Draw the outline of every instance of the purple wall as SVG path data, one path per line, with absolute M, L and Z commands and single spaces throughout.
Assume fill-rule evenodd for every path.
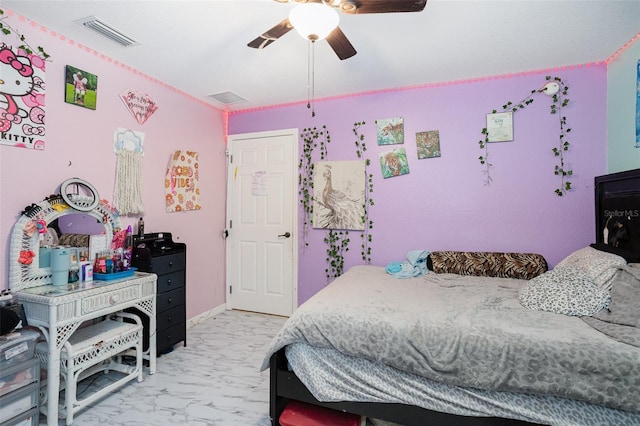
M 316 101 L 316 117 L 312 118 L 304 104 L 235 113 L 229 116 L 229 134 L 236 134 L 288 128 L 327 127 L 331 135 L 327 161 L 356 160 L 353 126 L 356 121 L 366 121 L 362 129 L 368 149 L 365 155 L 371 160 L 370 172 L 374 175 L 374 206 L 370 208 L 370 218 L 373 222 L 372 264 L 385 265 L 390 261 L 402 261 L 411 249 L 533 252 L 543 254 L 551 266 L 573 251 L 594 241 L 593 177 L 606 173 L 606 67 L 602 65 L 553 72 L 487 80 Z M 570 104 L 564 111 L 571 131 L 567 140 L 572 144 L 566 158 L 575 175 L 571 179 L 574 190 L 560 198 L 554 192 L 560 181 L 553 173 L 556 160 L 552 152 L 558 141 L 559 117 L 549 114 L 551 100 L 542 94 L 535 95 L 533 104 L 514 114 L 514 141 L 490 144 L 493 183 L 489 186 L 484 186 L 483 169 L 478 160 L 483 153 L 478 146 L 486 114 L 510 101 L 520 101 L 533 90 L 542 87 L 548 74 L 560 77 L 569 87 Z M 309 246 L 299 253 L 299 303 L 304 302 L 326 284 L 324 230 L 311 230 L 307 239 Z M 377 154 L 399 146 L 406 147 L 410 171 L 408 175 L 382 179 Z M 377 146 L 375 120 L 403 116 L 405 128 L 405 145 Z M 439 130 L 442 157 L 417 160 L 415 133 L 427 130 Z M 345 268 L 361 263 L 359 232 L 352 232 Z

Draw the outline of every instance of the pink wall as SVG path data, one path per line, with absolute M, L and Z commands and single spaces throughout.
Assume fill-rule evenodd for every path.
M 229 134 L 235 134 L 295 127 L 299 128 L 327 126 L 331 135 L 328 160 L 356 160 L 353 125 L 357 121 L 367 122 L 362 128 L 374 178 L 373 207 L 369 210 L 373 223 L 372 263 L 378 265 L 404 260 L 408 251 L 416 249 L 537 252 L 543 254 L 552 266 L 573 251 L 594 241 L 594 212 L 593 177 L 606 173 L 606 65 L 593 65 L 571 69 L 476 81 L 350 97 L 315 102 L 316 117 L 312 118 L 304 104 L 235 113 L 229 117 Z M 571 180 L 575 189 L 562 198 L 553 193 L 559 182 L 553 173 L 556 162 L 551 149 L 557 144 L 559 128 L 558 117 L 550 114 L 550 100 L 544 95 L 537 95 L 532 105 L 514 114 L 515 141 L 491 144 L 490 149 L 493 183 L 485 187 L 479 157 L 482 153 L 478 146 L 486 114 L 510 101 L 517 102 L 544 85 L 547 73 L 561 77 L 570 88 L 571 105 L 564 110 L 571 130 L 568 139 L 572 145 L 567 155 L 568 163 L 575 173 Z M 411 174 L 382 180 L 377 156 L 391 147 L 377 146 L 375 120 L 403 116 L 405 125 L 405 146 Z M 299 301 L 303 302 L 326 284 L 324 231 L 316 230 L 309 233 L 309 247 L 299 253 Z M 415 140 L 416 131 L 440 130 L 442 157 L 417 160 Z M 359 233 L 353 232 L 345 269 L 361 262 Z
M 9 16 L 6 22 L 23 33 L 32 46 L 43 46 L 51 56 L 46 73 L 46 147 L 43 152 L 0 145 L 0 248 L 2 288 L 8 288 L 8 248 L 12 227 L 24 207 L 58 191 L 61 182 L 72 177 L 80 177 L 94 184 L 102 199 L 113 200 L 116 160 L 113 150 L 113 131 L 119 127 L 145 132 L 143 174 L 144 218 L 147 232 L 173 232 L 174 239 L 187 244 L 187 318 L 192 317 L 225 303 L 224 276 L 224 247 L 220 232 L 224 229 L 225 169 L 224 117 L 221 111 L 101 56 L 92 50 L 76 44 L 17 16 Z M 164 201 L 164 174 L 171 155 L 176 148 L 199 152 L 202 211 L 166 213 Z M 96 111 L 64 103 L 64 65 L 71 65 L 98 75 L 98 98 Z M 126 89 L 132 89 L 149 94 L 160 108 L 144 125 L 139 125 L 117 96 Z M 121 217 L 123 226 L 136 224 L 137 216 Z M 16 43 L 8 37 L 2 36 L 9 43 Z

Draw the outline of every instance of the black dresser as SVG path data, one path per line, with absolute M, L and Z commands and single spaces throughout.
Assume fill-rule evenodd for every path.
M 156 317 L 157 354 L 161 355 L 172 351 L 175 344 L 182 342 L 186 347 L 186 244 L 173 242 L 171 233 L 162 232 L 145 234 L 142 238 L 134 236 L 134 244 L 132 265 L 142 271 L 157 274 Z M 148 348 L 148 336 L 145 336 L 144 348 Z M 149 327 L 145 327 L 146 332 Z

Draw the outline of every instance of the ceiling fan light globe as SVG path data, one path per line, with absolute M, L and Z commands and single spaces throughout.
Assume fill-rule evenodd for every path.
M 305 39 L 309 39 L 314 41 L 323 39 L 329 35 L 338 25 L 339 21 L 338 13 L 333 9 L 323 4 L 315 3 L 301 4 L 292 9 L 289 15 L 289 20 L 298 33 Z

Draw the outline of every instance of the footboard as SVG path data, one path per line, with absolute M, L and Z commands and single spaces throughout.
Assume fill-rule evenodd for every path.
M 388 421 L 407 426 L 423 426 L 427 423 L 431 426 L 507 426 L 532 425 L 529 423 L 510 419 L 490 417 L 476 417 L 460 416 L 428 410 L 420 407 L 394 403 L 337 402 L 319 402 L 298 378 L 293 371 L 288 370 L 284 347 L 270 358 L 270 416 L 272 426 L 278 426 L 280 416 L 289 401 L 294 400 L 314 405 L 359 415 Z

